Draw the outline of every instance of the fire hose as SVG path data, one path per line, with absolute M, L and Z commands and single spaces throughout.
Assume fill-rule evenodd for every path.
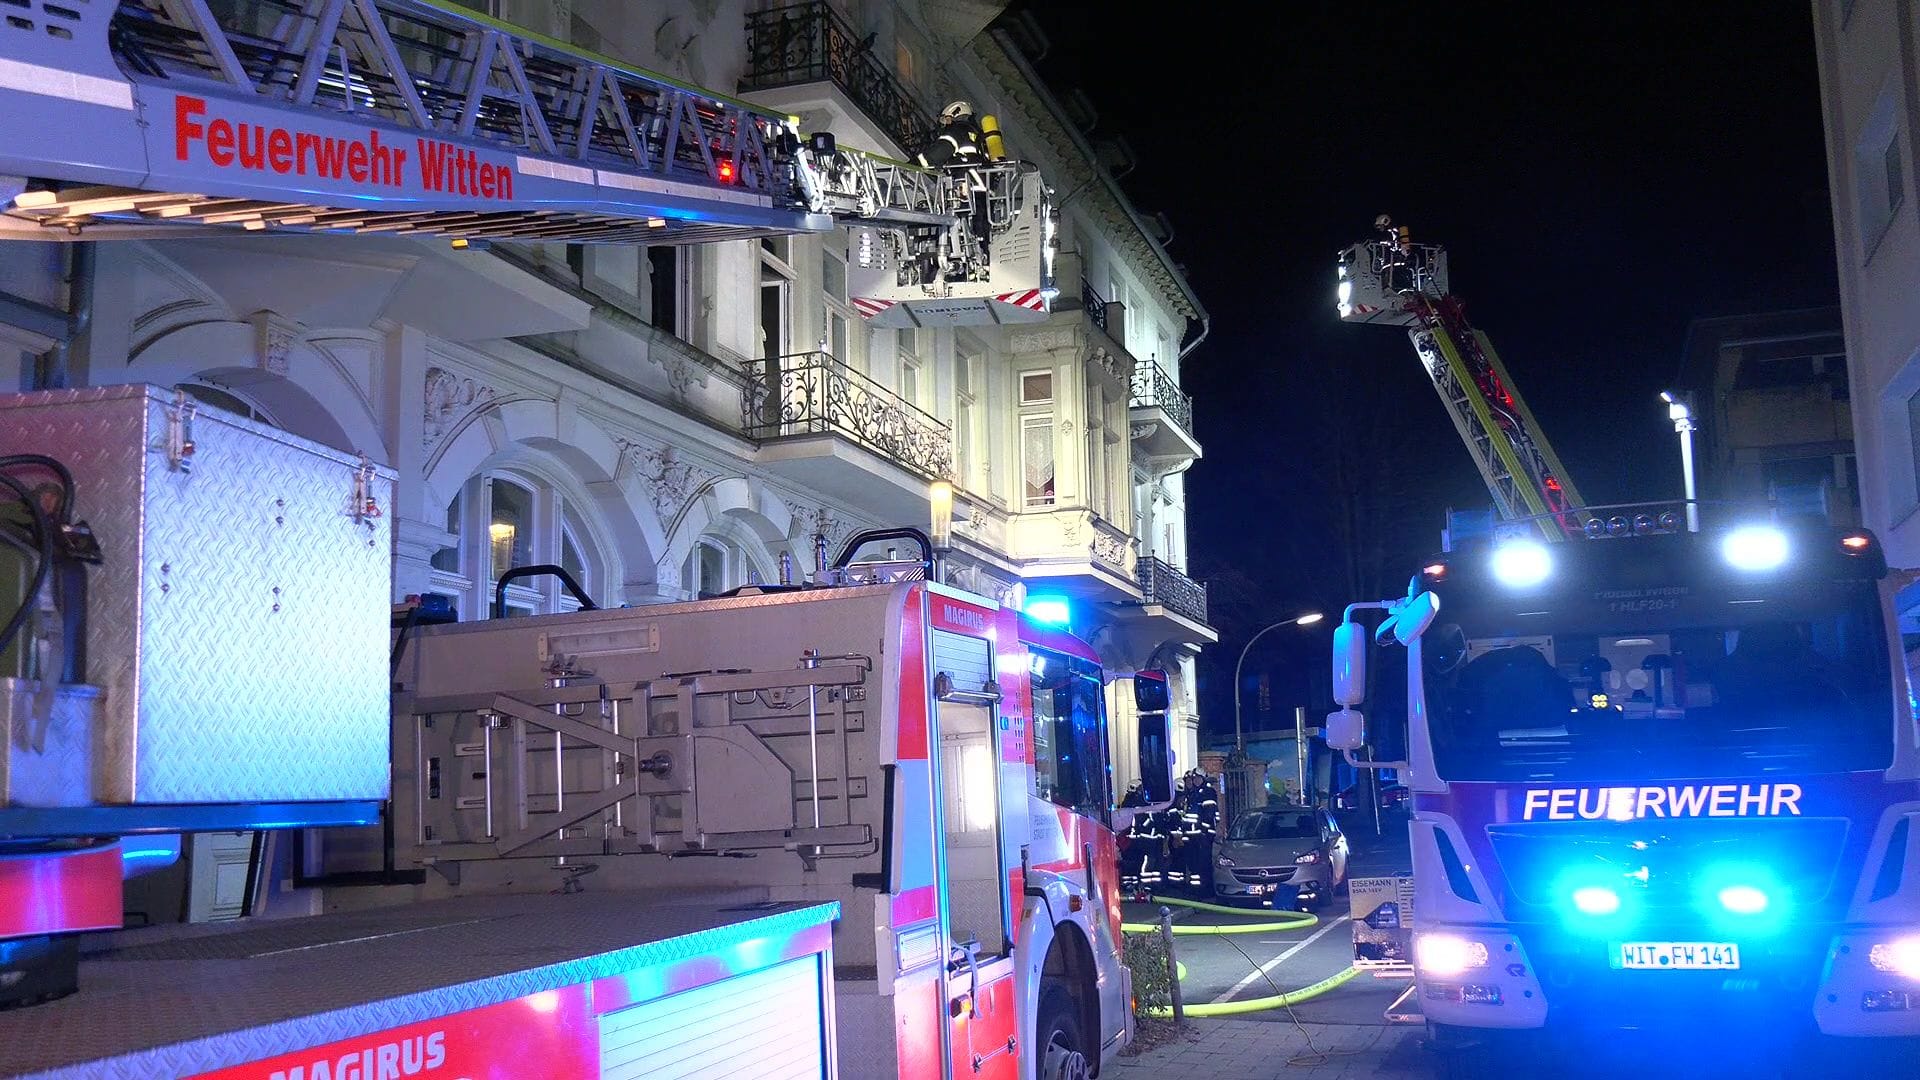
M 1349 967 L 1305 987 L 1278 994 L 1236 1001 L 1192 1004 L 1183 1007 L 1182 1014 L 1192 1017 L 1208 1017 L 1234 1015 L 1286 1007 L 1318 997 L 1342 985 L 1359 974 L 1359 968 Z M 1174 934 L 1213 935 L 1301 930 L 1318 924 L 1318 918 L 1310 913 L 1281 913 L 1282 919 L 1226 925 L 1175 925 L 1170 928 Z M 1250 913 L 1240 909 L 1176 898 L 1153 896 L 1153 902 L 1244 917 Z M 1161 928 L 1154 924 L 1122 923 L 1123 931 L 1138 933 L 1155 933 Z M 1141 1010 L 1144 1015 L 1157 1018 L 1172 1018 L 1172 1008 L 1149 1008 Z M 1186 966 L 1175 960 L 1176 977 L 1184 980 L 1187 974 Z

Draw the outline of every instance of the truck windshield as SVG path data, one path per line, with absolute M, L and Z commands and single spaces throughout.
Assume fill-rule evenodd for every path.
M 1888 766 L 1892 752 L 1891 662 L 1872 581 L 1801 581 L 1752 588 L 1684 587 L 1588 590 L 1516 600 L 1484 594 L 1447 605 L 1422 644 L 1422 666 L 1437 768 L 1447 779 L 1518 781 L 1746 776 L 1779 771 L 1878 770 Z

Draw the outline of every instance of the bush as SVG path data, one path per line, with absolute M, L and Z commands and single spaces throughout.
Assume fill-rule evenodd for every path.
M 1131 973 L 1136 1016 L 1143 1016 L 1149 1012 L 1169 1010 L 1172 1004 L 1168 950 L 1159 933 L 1128 933 L 1123 935 L 1122 961 Z

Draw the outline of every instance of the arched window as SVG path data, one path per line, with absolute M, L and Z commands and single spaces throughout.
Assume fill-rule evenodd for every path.
M 682 568 L 682 587 L 691 597 L 711 596 L 745 585 L 770 580 L 747 544 L 739 538 L 724 532 L 710 532 L 697 540 L 688 554 Z
M 466 618 L 490 617 L 497 582 L 509 568 L 555 563 L 565 569 L 594 601 L 603 603 L 604 575 L 579 506 L 551 484 L 530 473 L 515 471 L 488 471 L 470 479 L 447 506 L 445 521 L 446 542 L 431 558 L 434 588 L 455 595 Z M 580 603 L 552 576 L 516 579 L 508 584 L 505 598 L 506 614 L 518 616 L 579 610 Z
M 271 427 L 280 428 L 284 427 L 267 412 L 254 403 L 228 390 L 201 383 L 189 383 L 176 384 L 175 389 L 184 392 L 201 404 L 213 407 Z

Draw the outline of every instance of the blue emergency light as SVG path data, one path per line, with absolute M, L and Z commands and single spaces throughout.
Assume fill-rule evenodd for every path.
M 1071 606 L 1067 599 L 1061 596 L 1044 594 L 1029 597 L 1024 606 L 1025 613 L 1036 621 L 1044 624 L 1063 627 L 1069 624 L 1071 617 Z

